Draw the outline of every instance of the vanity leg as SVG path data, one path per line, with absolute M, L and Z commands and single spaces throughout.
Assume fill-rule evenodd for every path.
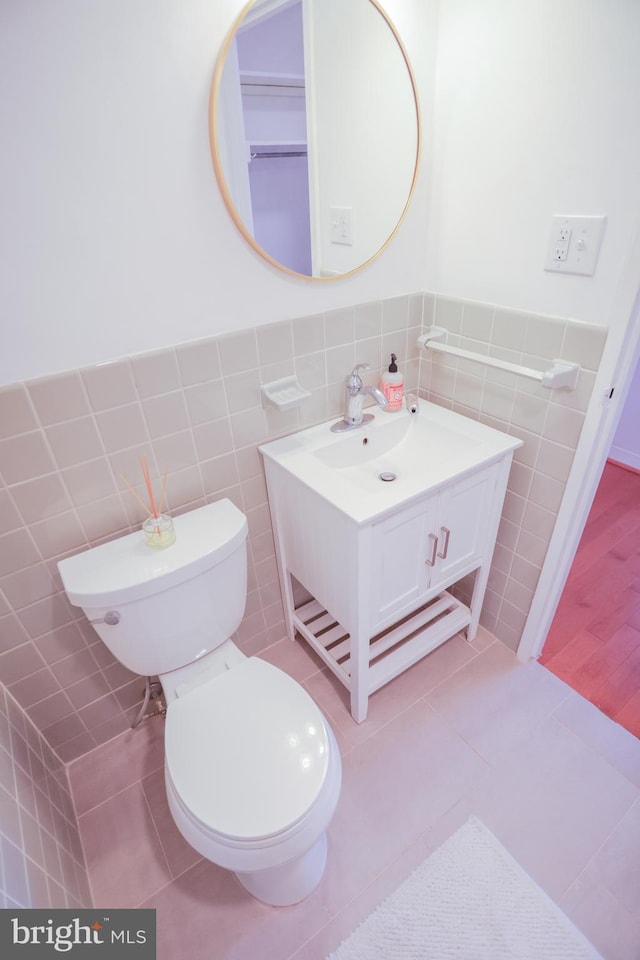
M 295 638 L 295 627 L 293 622 L 293 618 L 295 611 L 290 575 L 288 570 L 283 569 L 283 575 L 279 578 L 282 586 L 283 602 L 285 618 L 285 622 L 288 638 L 293 641 Z
M 475 574 L 475 580 L 470 603 L 471 619 L 466 631 L 466 638 L 469 643 L 473 641 L 476 635 L 479 623 L 479 619 L 481 612 L 488 579 L 489 571 L 488 565 L 477 570 Z
M 368 709 L 368 678 L 369 656 L 369 641 L 368 637 L 352 633 L 351 638 L 350 681 L 350 704 L 351 714 L 355 722 L 360 723 L 366 720 Z

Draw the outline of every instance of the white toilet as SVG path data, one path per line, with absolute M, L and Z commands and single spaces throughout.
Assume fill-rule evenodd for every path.
M 167 703 L 165 738 L 165 780 L 169 805 L 176 824 L 187 841 L 207 859 L 234 872 L 244 887 L 255 897 L 271 905 L 286 906 L 304 899 L 320 881 L 326 864 L 326 830 L 337 805 L 341 783 L 341 760 L 336 741 L 326 719 L 306 691 L 285 673 L 259 658 L 247 658 L 229 639 L 241 622 L 245 606 L 247 581 L 247 518 L 228 500 L 221 500 L 175 518 L 176 542 L 168 548 L 156 550 L 146 546 L 141 533 L 126 536 L 60 561 L 58 566 L 68 598 L 84 612 L 114 656 L 129 669 L 144 676 L 159 675 Z

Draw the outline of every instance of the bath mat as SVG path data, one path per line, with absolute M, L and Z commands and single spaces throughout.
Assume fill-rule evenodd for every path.
M 326 960 L 493 960 L 602 960 L 601 956 L 554 903 L 525 872 L 480 821 L 472 817 L 400 885 Z

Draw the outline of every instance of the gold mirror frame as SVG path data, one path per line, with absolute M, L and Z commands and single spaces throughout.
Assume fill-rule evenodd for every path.
M 413 96 L 415 119 L 416 152 L 411 183 L 406 200 L 394 227 L 380 247 L 362 263 L 344 272 L 331 276 L 316 276 L 299 272 L 287 266 L 276 259 L 256 241 L 239 214 L 227 184 L 217 143 L 217 135 L 219 116 L 219 98 L 223 72 L 230 48 L 246 16 L 259 0 L 249 0 L 233 22 L 221 49 L 215 65 L 209 98 L 209 136 L 212 161 L 216 177 L 224 202 L 235 225 L 248 244 L 265 260 L 281 271 L 295 277 L 313 281 L 328 282 L 343 279 L 361 271 L 376 259 L 389 245 L 399 230 L 411 203 L 415 189 L 421 156 L 422 134 L 418 94 L 416 81 L 407 52 L 389 16 L 376 0 L 363 0 L 374 8 L 384 20 L 399 49 L 407 71 Z

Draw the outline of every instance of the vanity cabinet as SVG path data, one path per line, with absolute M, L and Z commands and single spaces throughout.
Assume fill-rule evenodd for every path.
M 495 469 L 489 468 L 453 483 L 411 507 L 403 509 L 373 524 L 370 570 L 372 613 L 372 628 L 382 628 L 427 599 L 432 592 L 454 582 L 475 568 L 477 562 L 493 547 L 487 540 L 491 525 L 491 499 L 495 484 Z
M 262 445 L 277 560 L 289 638 L 304 638 L 350 693 L 351 714 L 357 723 L 365 720 L 370 695 L 458 632 L 471 641 L 476 633 L 498 529 L 513 452 L 521 441 L 421 400 L 419 417 L 412 421 L 378 414 L 375 423 L 337 440 L 326 424 Z M 382 480 L 393 467 L 401 471 L 395 483 Z

